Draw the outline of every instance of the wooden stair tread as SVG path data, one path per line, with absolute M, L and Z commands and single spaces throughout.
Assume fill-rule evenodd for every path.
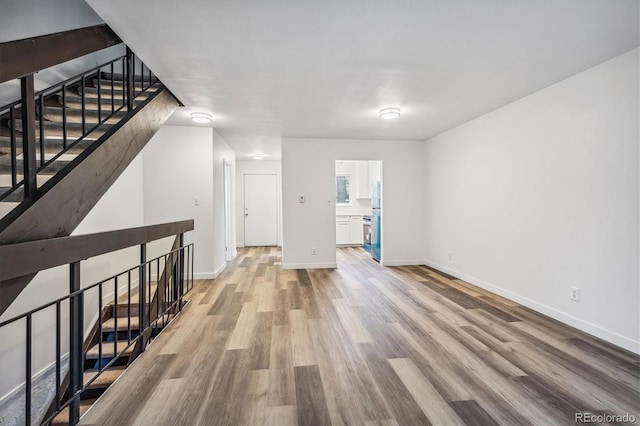
M 106 341 L 102 343 L 102 358 L 112 358 L 116 356 L 115 349 L 115 342 L 111 341 Z M 132 354 L 135 346 L 136 345 L 132 343 L 127 349 L 123 349 L 128 345 L 128 340 L 117 341 L 117 346 L 118 352 L 124 351 L 120 356 L 128 356 Z M 86 355 L 86 359 L 99 359 L 99 344 L 96 344 L 87 351 Z
M 125 366 L 114 366 L 116 367 L 111 367 L 103 371 L 91 384 L 87 386 L 87 389 L 97 389 L 106 388 L 110 386 L 114 381 L 122 375 L 126 368 Z M 93 379 L 99 371 L 98 369 L 88 369 L 83 374 L 83 383 L 86 383 Z
M 69 407 L 66 407 L 52 420 L 51 425 L 69 425 Z M 79 412 L 80 410 L 80 416 L 84 415 L 89 408 L 93 405 L 97 399 L 84 399 L 80 401 Z

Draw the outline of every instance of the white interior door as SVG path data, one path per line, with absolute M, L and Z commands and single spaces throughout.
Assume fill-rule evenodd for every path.
M 244 232 L 245 246 L 276 246 L 278 241 L 278 214 L 277 191 L 277 176 L 274 174 L 246 174 L 244 177 Z

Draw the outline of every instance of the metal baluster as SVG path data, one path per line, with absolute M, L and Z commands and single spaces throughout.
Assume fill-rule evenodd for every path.
M 181 311 L 182 309 L 182 296 L 184 296 L 184 234 L 180 234 L 179 252 L 178 263 L 178 274 L 180 274 L 178 277 L 180 284 L 180 301 L 178 304 L 178 310 Z
M 84 136 L 86 133 L 86 109 L 85 88 L 85 80 L 86 78 L 83 74 L 81 81 L 81 103 L 82 125 L 82 135 Z
M 102 287 L 103 282 L 101 282 L 98 287 L 99 296 L 98 300 L 99 304 L 98 329 L 98 335 L 99 339 L 98 346 L 98 353 L 99 351 L 98 357 L 99 361 L 98 366 L 98 371 L 101 373 L 103 370 L 102 362 L 103 344 L 102 317 L 103 292 Z
M 114 325 L 115 329 L 114 338 L 114 350 L 113 354 L 116 355 L 118 354 L 118 311 L 116 308 L 116 312 L 114 318 Z M 116 276 L 114 282 L 114 300 L 118 305 L 118 276 Z
M 11 173 L 12 187 L 15 187 L 17 184 L 17 150 L 16 146 L 15 121 L 15 106 L 10 107 L 10 122 L 11 126 L 10 133 L 10 139 L 11 161 Z
M 144 311 L 145 293 L 145 285 L 146 279 L 145 275 L 146 271 L 145 269 L 146 257 L 146 244 L 141 244 L 140 249 L 139 283 L 139 322 L 140 344 L 141 352 L 145 350 L 146 342 L 143 334 L 145 319 Z
M 127 80 L 128 82 L 127 73 L 127 56 L 126 56 L 124 57 L 123 57 L 121 62 L 122 72 L 121 77 L 122 75 L 122 106 L 126 106 L 127 104 L 127 100 L 128 96 L 127 95 L 128 85 Z
M 191 269 L 192 273 L 191 278 L 191 285 L 193 288 L 194 272 L 193 274 L 194 268 L 194 255 L 195 247 L 192 243 L 191 245 Z
M 133 89 L 134 91 L 133 80 L 133 74 L 135 70 L 135 65 L 133 59 L 133 54 L 131 50 L 127 46 L 126 55 L 126 74 L 127 96 L 127 112 L 131 112 L 133 109 L 133 100 L 134 96 Z
M 151 278 L 152 274 L 150 273 L 152 272 L 151 267 L 151 261 L 144 266 L 147 268 L 148 285 L 147 300 L 148 312 L 147 327 L 150 327 L 152 322 L 151 314 L 152 282 Z
M 128 277 L 128 286 L 127 307 L 128 327 L 128 345 L 132 344 L 131 343 L 131 270 L 127 271 Z
M 39 133 L 40 139 L 39 143 L 40 149 L 40 165 L 41 169 L 44 166 L 45 162 L 44 142 L 45 138 L 44 119 L 44 98 L 43 93 L 40 93 L 39 98 Z
M 166 290 L 165 303 L 165 311 L 168 310 L 171 303 L 171 292 L 170 271 L 169 260 L 167 254 L 163 255 L 164 265 L 164 273 Z
M 29 75 L 21 78 L 22 115 L 23 159 L 24 193 L 25 198 L 29 197 L 37 188 L 36 173 L 35 136 L 35 116 L 34 83 L 33 73 Z
M 55 393 L 56 391 L 55 399 L 55 403 L 56 411 L 60 411 L 60 404 L 61 400 L 60 396 L 61 374 L 61 311 L 61 306 L 59 300 L 56 304 L 56 372 L 56 378 Z
M 98 125 L 102 123 L 102 112 L 101 91 L 101 73 L 99 69 L 97 74 L 98 86 Z
M 158 316 L 161 315 L 160 304 L 160 276 L 159 261 L 159 257 L 156 261 L 156 311 L 156 315 L 157 319 L 161 317 Z M 156 328 L 158 327 L 159 323 L 157 320 L 156 324 Z
M 62 87 L 62 109 L 63 131 L 63 150 L 66 151 L 67 147 L 67 142 L 68 138 L 67 131 L 67 107 L 66 98 L 67 86 L 65 83 Z
M 31 424 L 31 420 L 32 390 L 31 388 L 32 382 L 31 372 L 32 368 L 32 314 L 28 314 L 26 317 L 26 364 L 25 399 L 25 424 L 28 426 Z
M 70 313 L 70 334 L 69 339 L 70 343 L 69 368 L 69 397 L 71 400 L 69 407 L 69 424 L 76 425 L 79 420 L 79 402 L 80 396 L 79 392 L 82 388 L 83 372 L 83 321 L 84 317 L 83 310 L 83 294 L 79 293 L 71 297 L 69 301 Z M 75 262 L 70 265 L 70 293 L 72 294 L 80 289 L 80 262 Z
M 114 62 L 111 62 L 110 66 L 111 84 L 111 114 L 112 116 L 115 112 L 115 101 L 114 92 L 115 94 L 114 85 Z

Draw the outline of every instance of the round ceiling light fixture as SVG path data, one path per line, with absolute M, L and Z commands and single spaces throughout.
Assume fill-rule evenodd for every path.
M 256 160 L 260 160 L 264 158 L 266 156 L 263 153 L 259 152 L 255 152 L 251 154 L 251 157 Z
M 398 108 L 384 108 L 379 111 L 379 117 L 384 120 L 391 120 L 396 119 L 400 117 L 400 109 Z
M 191 113 L 191 120 L 197 123 L 207 124 L 212 122 L 212 118 L 211 114 L 206 113 L 202 112 L 195 112 Z

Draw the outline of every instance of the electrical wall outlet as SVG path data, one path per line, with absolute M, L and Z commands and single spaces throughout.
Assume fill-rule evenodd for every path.
M 451 261 L 452 259 L 452 252 L 448 252 L 448 260 Z
M 572 301 L 580 302 L 580 289 L 576 287 L 571 287 L 570 297 Z
M 318 253 L 317 254 L 317 249 L 316 247 L 312 247 L 311 250 L 311 254 L 313 255 L 317 255 Z

